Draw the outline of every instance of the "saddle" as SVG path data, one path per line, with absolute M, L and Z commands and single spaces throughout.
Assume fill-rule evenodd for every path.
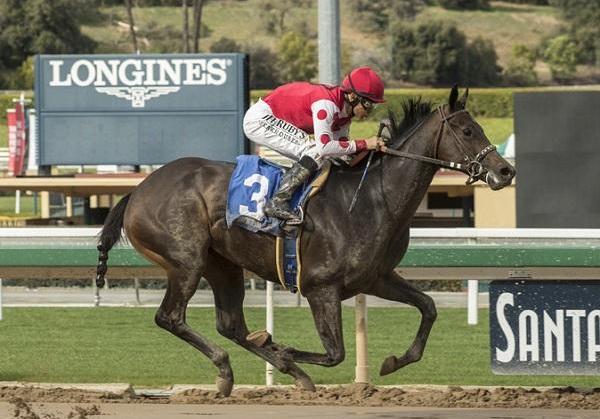
M 279 220 L 266 216 L 263 211 L 264 206 L 277 189 L 285 168 L 254 155 L 242 155 L 237 158 L 237 163 L 231 178 L 229 186 L 226 213 L 226 219 L 228 227 L 237 226 L 253 232 L 260 232 L 276 236 L 276 256 L 278 276 L 282 285 L 294 293 L 300 290 L 301 259 L 299 254 L 302 231 L 302 225 L 287 225 Z M 296 191 L 290 203 L 290 207 L 303 214 L 308 201 L 322 189 L 330 173 L 331 164 L 327 161 L 316 175 L 303 186 Z

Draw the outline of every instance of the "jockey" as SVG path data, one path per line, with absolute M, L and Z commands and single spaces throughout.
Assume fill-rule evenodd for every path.
M 379 76 L 370 67 L 358 67 L 346 76 L 340 86 L 333 86 L 303 82 L 293 82 L 279 87 L 249 108 L 244 117 L 243 126 L 246 136 L 255 143 L 266 146 L 295 161 L 292 167 L 286 171 L 281 180 L 278 190 L 264 208 L 266 215 L 287 221 L 291 224 L 300 222 L 299 217 L 290 210 L 289 202 L 295 190 L 315 173 L 327 158 L 346 156 L 365 150 L 377 149 L 382 144 L 377 137 L 351 140 L 347 137 L 352 117 L 361 120 L 366 118 L 376 103 L 383 103 L 384 85 Z M 314 139 L 309 138 L 309 134 L 314 134 Z

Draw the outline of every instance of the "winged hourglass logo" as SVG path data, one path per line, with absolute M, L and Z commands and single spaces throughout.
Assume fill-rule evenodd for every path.
M 164 87 L 95 87 L 96 91 L 121 98 L 130 100 L 133 108 L 144 108 L 147 100 L 179 91 L 181 87 L 175 86 L 166 86 Z

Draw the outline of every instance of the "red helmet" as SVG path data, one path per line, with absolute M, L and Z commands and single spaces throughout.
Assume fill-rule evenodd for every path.
M 352 92 L 373 102 L 377 103 L 381 103 L 385 101 L 383 98 L 384 92 L 384 87 L 383 82 L 379 76 L 369 67 L 365 66 L 354 69 L 350 74 L 345 77 L 342 83 L 342 89 L 346 92 Z

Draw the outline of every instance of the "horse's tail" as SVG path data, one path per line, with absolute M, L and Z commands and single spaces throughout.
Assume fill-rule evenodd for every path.
M 97 248 L 99 252 L 97 269 L 96 286 L 99 288 L 103 287 L 105 283 L 105 275 L 107 271 L 107 267 L 108 253 L 113 246 L 118 242 L 119 242 L 122 236 L 121 231 L 122 231 L 124 214 L 131 194 L 126 194 L 109 213 L 107 216 L 100 234 L 99 241 Z

